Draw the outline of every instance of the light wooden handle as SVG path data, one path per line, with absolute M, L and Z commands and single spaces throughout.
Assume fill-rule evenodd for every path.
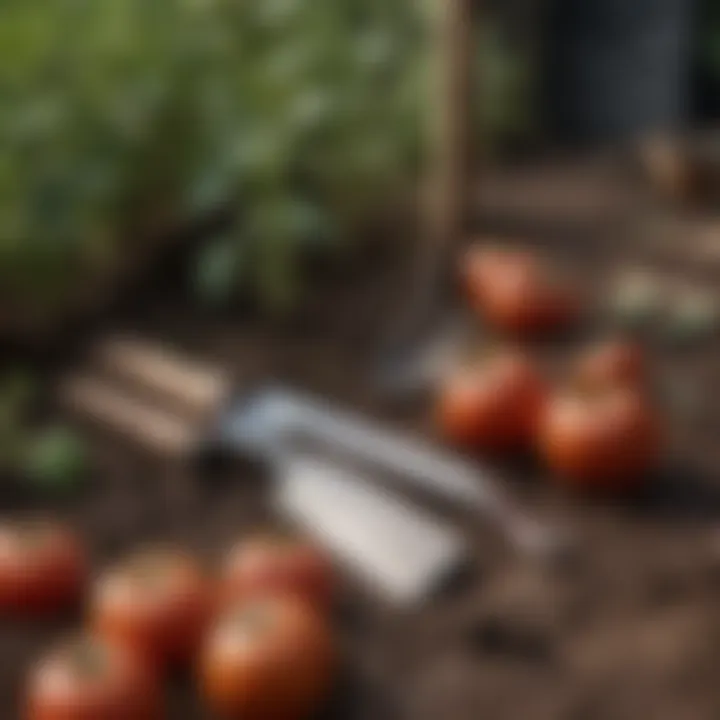
M 120 434 L 155 454 L 171 457 L 183 457 L 193 448 L 197 438 L 196 430 L 191 423 L 186 422 L 172 415 L 146 406 L 134 398 L 118 390 L 99 380 L 86 377 L 74 377 L 65 380 L 59 389 L 59 399 L 64 406 L 75 413 L 79 413 L 109 430 Z
M 162 346 L 130 338 L 112 338 L 103 342 L 95 348 L 94 359 L 105 369 L 120 377 L 170 401 L 170 405 L 181 405 L 195 414 L 207 415 L 213 413 L 232 390 L 230 378 L 219 369 L 194 363 Z

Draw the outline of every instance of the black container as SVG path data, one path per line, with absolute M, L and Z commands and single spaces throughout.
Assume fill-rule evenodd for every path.
M 550 129 L 557 138 L 573 142 L 600 143 L 623 141 L 650 131 L 681 128 L 687 123 L 690 105 L 690 71 L 692 59 L 692 21 L 695 3 L 691 0 L 552 0 L 546 17 L 545 74 L 545 108 Z

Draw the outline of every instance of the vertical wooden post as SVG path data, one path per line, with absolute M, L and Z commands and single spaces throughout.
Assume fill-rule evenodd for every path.
M 454 246 L 461 234 L 467 231 L 470 191 L 472 111 L 472 74 L 474 43 L 472 0 L 432 0 L 436 3 L 433 33 L 434 96 L 430 100 L 431 122 L 431 144 L 429 156 L 429 181 L 427 207 L 429 214 L 427 229 L 432 233 L 432 244 L 445 248 Z
M 426 99 L 427 141 L 421 186 L 419 255 L 413 285 L 408 296 L 403 298 L 404 311 L 390 329 L 389 338 L 392 345 L 402 346 L 413 341 L 412 335 L 425 328 L 445 299 L 440 296 L 447 282 L 448 268 L 459 239 L 466 230 L 470 199 L 472 80 L 474 40 L 472 0 L 423 0 L 427 4 L 429 29 L 430 91 Z

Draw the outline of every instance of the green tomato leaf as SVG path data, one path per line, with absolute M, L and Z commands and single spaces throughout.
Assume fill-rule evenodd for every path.
M 22 468 L 31 484 L 38 489 L 52 493 L 64 493 L 76 490 L 85 479 L 88 468 L 88 453 L 84 442 L 78 435 L 67 427 L 55 426 L 44 430 L 33 438 L 28 444 Z
M 232 236 L 220 238 L 208 243 L 202 248 L 193 268 L 193 288 L 196 296 L 204 305 L 216 308 L 226 306 L 230 301 L 236 289 L 241 278 L 243 248 L 237 238 Z

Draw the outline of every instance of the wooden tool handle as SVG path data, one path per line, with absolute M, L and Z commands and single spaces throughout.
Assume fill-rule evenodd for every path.
M 120 434 L 155 454 L 177 458 L 186 456 L 194 447 L 197 439 L 196 430 L 191 423 L 186 422 L 172 415 L 147 406 L 119 390 L 114 389 L 102 381 L 86 377 L 74 377 L 65 380 L 59 389 L 59 398 L 62 404 L 75 413 L 79 413 L 109 430 Z
M 194 363 L 162 346 L 130 338 L 112 338 L 101 343 L 95 350 L 95 359 L 105 370 L 109 370 L 114 375 L 134 384 L 176 407 L 180 405 L 195 415 L 206 416 L 214 412 L 232 390 L 230 378 L 219 369 Z

